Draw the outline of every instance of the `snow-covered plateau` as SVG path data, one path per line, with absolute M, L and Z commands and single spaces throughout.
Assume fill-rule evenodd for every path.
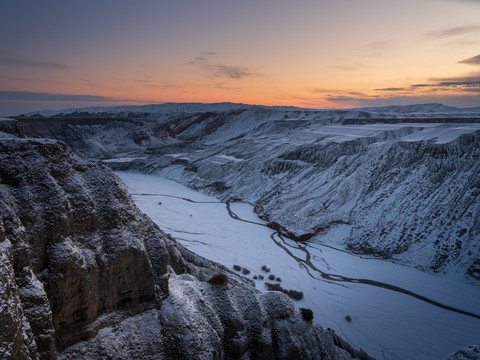
M 152 188 L 152 195 L 134 195 L 137 203 L 158 201 L 144 209 L 168 232 L 172 232 L 187 246 L 230 267 L 236 263 L 258 274 L 260 265 L 270 266 L 282 280 L 282 286 L 301 289 L 305 294 L 303 302 L 315 310 L 317 320 L 328 319 L 329 325 L 357 345 L 379 357 L 392 358 L 438 358 L 478 340 L 480 334 L 478 302 L 480 287 L 480 108 L 455 108 L 437 104 L 345 110 L 319 110 L 224 103 L 220 104 L 165 104 L 134 107 L 100 108 L 37 113 L 0 122 L 0 131 L 17 133 L 19 137 L 58 138 L 82 156 L 98 160 L 118 171 L 135 171 L 177 181 L 204 194 L 185 196 L 185 188 L 172 196 L 189 197 L 210 195 L 222 203 L 200 204 L 170 197 L 162 190 Z M 215 236 L 202 236 L 208 231 L 221 235 L 220 226 L 230 230 L 238 248 L 222 245 Z M 155 213 L 170 206 L 174 209 L 165 222 L 155 218 Z M 191 212 L 181 228 L 173 217 L 185 216 L 185 205 Z M 232 233 L 240 228 L 247 235 L 240 239 Z M 137 183 L 135 193 L 149 194 Z M 223 216 L 217 227 L 208 220 Z M 206 230 L 199 230 L 203 224 L 212 225 Z M 264 284 L 257 281 L 257 286 L 263 290 Z M 398 335 L 388 335 L 398 328 Z M 155 181 L 149 178 L 144 187 Z M 240 222 L 241 218 L 253 223 Z

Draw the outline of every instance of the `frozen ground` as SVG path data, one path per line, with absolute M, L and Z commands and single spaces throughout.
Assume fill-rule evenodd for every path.
M 357 347 L 380 359 L 440 359 L 466 345 L 478 343 L 480 331 L 480 289 L 467 284 L 460 278 L 432 275 L 389 261 L 353 255 L 343 250 L 341 244 L 349 230 L 347 226 L 340 226 L 306 243 L 301 244 L 280 237 L 253 213 L 253 207 L 243 203 L 232 203 L 230 216 L 226 205 L 215 198 L 192 190 L 173 181 L 154 176 L 135 173 L 117 173 L 127 185 L 138 207 L 155 221 L 165 232 L 170 233 L 189 249 L 201 255 L 230 267 L 237 264 L 250 270 L 249 278 L 262 273 L 267 279 L 268 274 L 261 270 L 261 265 L 267 265 L 275 275 L 281 278 L 281 287 L 303 291 L 305 295 L 303 300 L 296 302 L 297 306 L 311 308 L 317 321 L 325 327 L 329 327 Z M 258 290 L 265 291 L 264 281 L 256 280 Z M 350 322 L 344 318 L 348 315 L 352 318 Z

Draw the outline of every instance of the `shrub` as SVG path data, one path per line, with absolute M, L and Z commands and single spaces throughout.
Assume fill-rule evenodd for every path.
M 300 308 L 301 313 L 304 320 L 310 322 L 313 320 L 313 313 L 311 309 L 305 308 Z
M 243 267 L 242 272 L 244 275 L 248 275 L 250 272 L 250 270 L 246 268 L 244 268 Z
M 269 268 L 265 265 L 264 264 L 261 268 L 262 270 L 268 273 L 269 271 L 270 273 L 270 268 Z
M 262 280 L 264 279 L 264 276 L 262 275 L 258 275 L 259 279 Z
M 277 277 L 276 280 L 277 282 L 281 282 L 281 278 L 279 277 Z
M 346 315 L 348 316 L 345 316 L 345 319 L 349 322 L 353 321 L 352 320 L 351 316 L 350 315 Z
M 225 274 L 214 274 L 210 280 L 208 280 L 208 282 L 209 284 L 217 286 L 224 285 L 226 285 L 228 282 L 228 276 Z
M 242 267 L 238 265 L 234 264 L 236 265 L 233 265 L 233 269 L 237 271 L 241 271 Z
M 257 280 L 259 278 L 257 277 L 259 276 L 255 275 L 254 274 L 253 279 Z
M 283 289 L 280 285 L 281 284 L 274 284 L 266 282 L 265 285 L 269 291 L 279 291 L 284 293 L 290 297 L 291 298 L 297 300 L 302 300 L 304 296 L 303 292 L 294 290 Z
M 275 275 L 271 274 L 271 276 L 270 274 L 268 278 L 270 279 L 268 280 L 273 280 L 271 281 L 275 280 Z
M 304 296 L 303 292 L 294 290 L 286 290 L 286 292 L 285 293 L 290 297 L 296 300 L 302 300 Z

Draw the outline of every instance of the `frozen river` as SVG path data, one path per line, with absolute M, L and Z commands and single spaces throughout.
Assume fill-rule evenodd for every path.
M 253 205 L 242 203 L 223 204 L 214 197 L 195 191 L 173 181 L 150 175 L 126 172 L 117 172 L 128 188 L 138 207 L 165 231 L 173 236 L 187 248 L 203 256 L 232 268 L 234 263 L 250 270 L 249 278 L 260 274 L 266 277 L 271 274 L 281 278 L 281 287 L 304 292 L 303 300 L 293 302 L 299 307 L 306 307 L 313 310 L 316 321 L 325 327 L 329 327 L 357 348 L 363 348 L 371 355 L 380 359 L 440 359 L 466 345 L 480 343 L 480 287 L 469 286 L 462 277 L 427 274 L 416 269 L 392 262 L 371 257 L 354 255 L 342 249 L 342 241 L 349 232 L 348 226 L 341 225 L 304 243 L 299 243 L 280 236 L 253 212 Z M 254 280 L 259 291 L 266 291 L 264 280 Z M 260 269 L 264 264 L 272 270 L 268 275 Z

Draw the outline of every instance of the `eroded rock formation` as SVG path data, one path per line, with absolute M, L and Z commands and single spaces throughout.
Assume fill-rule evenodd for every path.
M 133 359 L 346 359 L 354 356 L 368 358 L 365 353 L 353 350 L 317 324 L 305 320 L 285 294 L 274 292 L 262 294 L 246 281 L 224 268 L 188 251 L 164 233 L 147 217 L 137 209 L 121 181 L 105 166 L 85 161 L 70 153 L 63 143 L 53 140 L 20 139 L 4 135 L 0 143 L 0 359 Z M 227 282 L 220 284 L 210 284 L 206 281 L 219 272 L 227 274 Z

